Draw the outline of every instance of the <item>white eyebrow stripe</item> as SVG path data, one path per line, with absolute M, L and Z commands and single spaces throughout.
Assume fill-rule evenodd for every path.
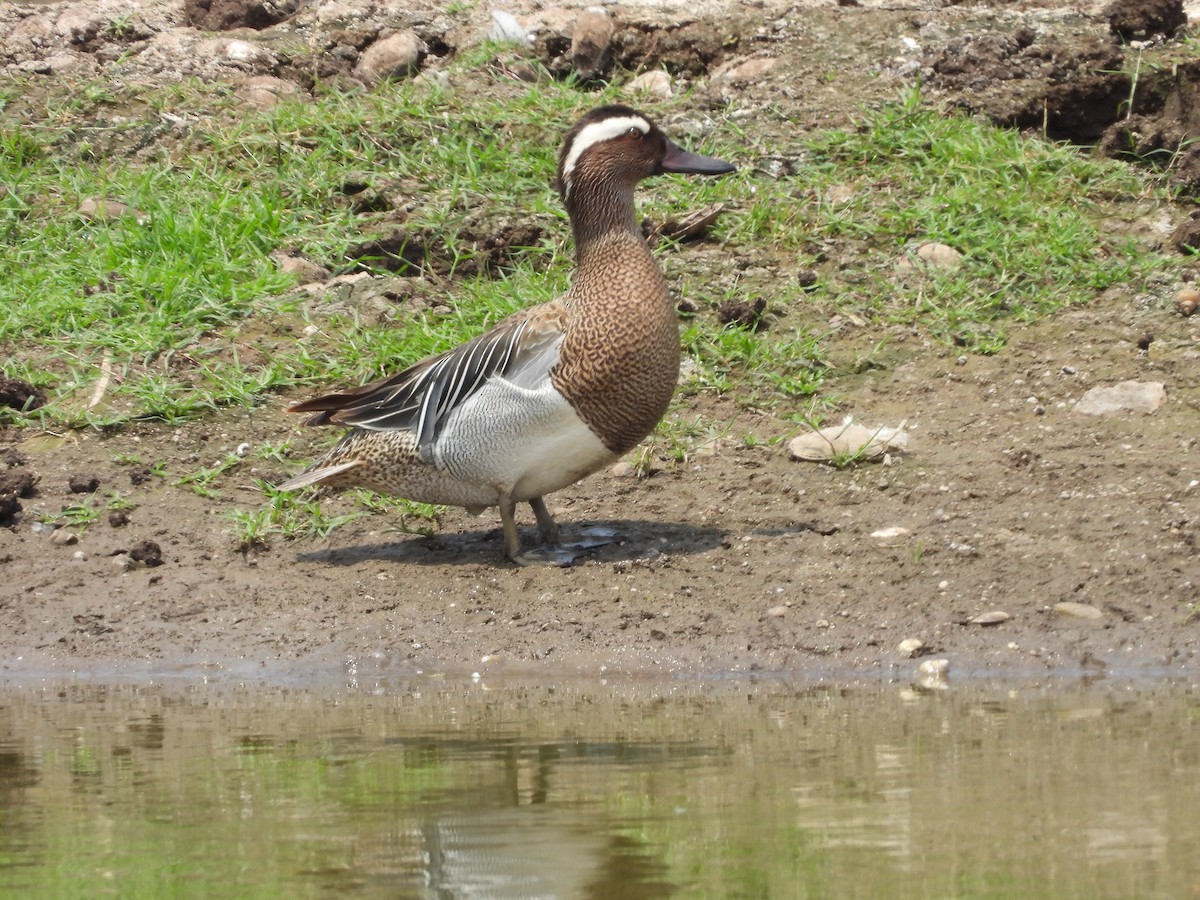
M 648 122 L 639 116 L 623 116 L 605 119 L 587 125 L 575 136 L 568 154 L 563 164 L 563 179 L 568 195 L 571 187 L 571 179 L 574 168 L 582 154 L 589 148 L 597 143 L 612 139 L 634 128 L 646 135 L 651 127 Z

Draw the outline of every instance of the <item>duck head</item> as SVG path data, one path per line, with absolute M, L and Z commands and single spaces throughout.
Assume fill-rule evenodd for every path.
M 644 178 L 663 173 L 718 175 L 735 171 L 735 166 L 722 160 L 690 152 L 673 143 L 648 116 L 623 105 L 606 105 L 588 112 L 568 132 L 559 156 L 558 185 L 564 203 L 570 211 L 588 194 L 605 193 L 615 188 L 631 196 L 633 187 Z

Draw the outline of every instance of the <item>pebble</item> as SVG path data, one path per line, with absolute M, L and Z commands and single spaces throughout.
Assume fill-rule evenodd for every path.
M 623 478 L 630 477 L 636 474 L 636 469 L 632 464 L 623 460 L 614 464 L 610 469 L 610 474 L 614 477 Z
M 952 269 L 960 265 L 963 257 L 962 253 L 954 248 L 939 242 L 927 241 L 918 245 L 899 261 L 900 269 L 914 269 L 920 265 L 937 268 Z
M 830 624 L 828 620 L 824 619 L 820 619 L 815 622 L 815 627 L 820 628 L 829 628 Z
M 73 532 L 63 529 L 58 529 L 51 535 L 51 542 L 56 545 L 67 546 L 78 543 L 78 536 Z
M 147 223 L 150 219 L 149 215 L 134 207 L 117 200 L 99 197 L 91 197 L 83 200 L 77 209 L 77 213 L 82 217 L 91 221 L 107 222 L 122 218 L 132 218 L 140 225 Z
M 382 81 L 411 74 L 416 70 L 427 49 L 423 41 L 412 31 L 400 31 L 374 43 L 363 53 L 354 71 L 356 77 L 369 84 L 376 84 Z
M 626 87 L 626 93 L 658 99 L 669 99 L 673 94 L 673 88 L 670 75 L 664 70 L 652 70 L 643 73 L 632 80 Z
M 1200 292 L 1192 288 L 1185 288 L 1178 292 L 1175 302 L 1176 308 L 1181 315 L 1186 316 L 1192 315 L 1200 304 Z
M 943 658 L 924 660 L 918 667 L 919 681 L 922 687 L 929 689 L 944 689 L 948 687 L 946 681 L 948 677 L 950 665 L 948 660 Z
M 611 57 L 610 47 L 615 31 L 614 22 L 606 11 L 598 7 L 588 7 L 582 11 L 576 21 L 572 34 L 569 56 L 571 67 L 583 80 L 592 80 L 602 75 Z
M 923 642 L 914 638 L 908 638 L 900 642 L 897 647 L 897 652 L 901 655 L 907 658 L 911 658 L 916 657 L 925 646 Z
M 971 623 L 983 626 L 990 626 L 1000 624 L 1012 618 L 1008 613 L 1000 610 L 994 610 L 978 615 L 970 620 Z
M 121 553 L 112 557 L 112 563 L 114 567 L 126 572 L 134 568 L 135 562 L 129 554 L 125 553 Z
M 877 539 L 887 539 L 905 536 L 911 533 L 911 530 L 900 526 L 891 526 L 872 532 L 870 536 Z
M 1108 416 L 1124 413 L 1151 413 L 1158 409 L 1166 400 L 1165 386 L 1159 382 L 1140 382 L 1129 380 L 1114 385 L 1097 387 L 1087 391 L 1074 407 L 1074 412 L 1087 415 Z
M 528 46 L 531 42 L 529 35 L 519 22 L 511 13 L 501 10 L 493 10 L 491 14 L 492 24 L 488 34 L 489 39 L 496 42 Z
M 778 618 L 783 617 L 787 614 L 788 610 L 786 606 L 780 605 L 776 605 L 767 610 L 767 615 L 770 617 L 774 617 Z
M 1103 612 L 1096 607 L 1086 604 L 1068 601 L 1056 604 L 1053 608 L 1056 613 L 1079 618 L 1095 620 L 1099 619 L 1103 616 Z

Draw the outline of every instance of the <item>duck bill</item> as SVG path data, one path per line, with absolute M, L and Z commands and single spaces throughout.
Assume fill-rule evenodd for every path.
M 659 166 L 660 172 L 708 175 L 717 175 L 731 173 L 737 169 L 734 165 L 719 159 L 690 152 L 667 140 L 667 150 Z

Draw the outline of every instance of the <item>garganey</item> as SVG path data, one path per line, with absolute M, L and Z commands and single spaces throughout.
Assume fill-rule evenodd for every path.
M 353 428 L 333 448 L 280 488 L 293 489 L 319 484 L 335 487 L 362 487 L 422 502 L 462 506 L 475 515 L 492 506 L 499 506 L 506 554 L 515 562 L 569 562 L 574 555 L 557 551 L 558 529 L 542 498 L 599 470 L 633 448 L 654 429 L 667 409 L 679 375 L 680 345 L 676 309 L 635 217 L 634 188 L 640 180 L 661 173 L 718 175 L 735 171 L 733 164 L 685 151 L 667 138 L 649 117 L 627 107 L 609 104 L 586 113 L 568 132 L 558 160 L 558 187 L 574 232 L 577 269 L 569 290 L 558 299 L 517 312 L 470 341 L 374 383 L 294 404 L 288 411 L 314 413 L 307 425 L 338 424 Z M 521 501 L 531 505 L 543 547 L 536 553 L 523 555 L 513 512 Z

